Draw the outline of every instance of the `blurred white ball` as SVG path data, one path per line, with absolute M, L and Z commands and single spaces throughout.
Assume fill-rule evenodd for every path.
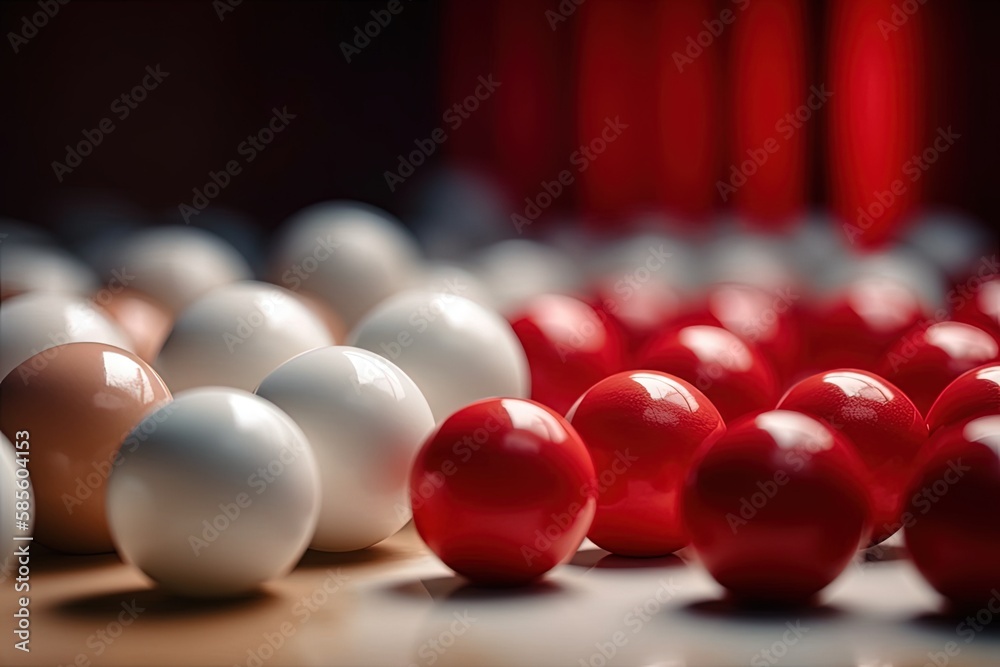
M 0 298 L 26 292 L 43 291 L 89 296 L 97 287 L 97 278 L 89 267 L 77 258 L 58 248 L 32 244 L 12 244 L 4 242 L 0 244 Z
M 737 228 L 722 230 L 706 249 L 706 280 L 707 284 L 728 283 L 739 283 L 748 284 L 770 292 L 793 288 L 800 284 L 791 256 L 790 241 L 783 235 L 749 231 Z
M 974 267 L 984 254 L 991 256 L 997 247 L 997 236 L 969 218 L 959 213 L 941 210 L 927 212 L 919 217 L 903 235 L 903 240 L 947 275 L 953 278 L 961 277 L 964 272 Z
M 233 387 L 252 391 L 267 374 L 292 357 L 305 351 L 335 344 L 324 322 L 290 291 L 262 282 L 244 281 L 218 287 L 201 297 L 180 313 L 154 364 L 156 369 L 173 392 L 208 385 Z
M 339 346 L 315 350 L 297 356 L 282 365 L 265 378 L 255 392 L 285 411 L 305 432 L 319 465 L 322 491 L 322 508 L 311 548 L 326 551 L 348 551 L 366 548 L 396 533 L 409 518 L 408 475 L 418 449 L 435 424 L 431 410 L 417 386 L 403 371 L 379 355 L 355 347 Z
M 264 399 L 239 390 L 213 387 L 178 393 L 172 402 L 150 414 L 131 433 L 142 444 L 133 448 L 123 448 L 121 461 L 110 474 L 107 491 L 107 510 L 110 529 L 120 555 L 170 592 L 199 597 L 223 596 L 249 592 L 265 581 L 287 574 L 303 554 L 315 528 L 320 505 L 320 487 L 316 461 L 304 433 L 285 413 Z
M 487 248 L 475 257 L 469 268 L 489 290 L 498 311 L 506 316 L 519 310 L 525 302 L 537 295 L 547 293 L 572 294 L 581 287 L 582 277 L 578 267 L 557 250 L 541 243 L 524 239 L 515 239 L 501 242 Z
M 392 361 L 414 381 L 427 399 L 436 420 L 440 421 L 459 408 L 481 398 L 500 396 L 527 398 L 530 390 L 528 364 L 524 351 L 512 328 L 500 315 L 461 296 L 413 290 L 399 294 L 381 303 L 364 318 L 349 335 L 348 344 L 374 352 Z
M 420 279 L 413 289 L 420 289 L 426 291 L 453 294 L 467 298 L 487 308 L 495 308 L 494 299 L 488 287 L 475 275 L 469 271 L 456 265 L 441 263 L 431 263 L 422 274 Z
M 32 292 L 13 297 L 0 304 L 0 379 L 31 357 L 48 349 L 71 342 L 96 342 L 108 344 L 133 352 L 134 346 L 130 339 L 112 319 L 88 300 L 73 295 L 48 292 Z
M 316 204 L 296 213 L 286 222 L 276 250 L 270 261 L 270 275 L 275 283 L 296 291 L 306 290 L 324 299 L 344 321 L 349 328 L 378 302 L 412 285 L 419 270 L 419 252 L 415 243 L 403 227 L 385 211 L 361 203 L 344 201 Z
M 681 293 L 693 293 L 701 284 L 701 272 L 699 251 L 691 244 L 676 236 L 663 232 L 644 232 L 620 239 L 602 247 L 593 254 L 588 263 L 588 275 L 592 283 L 614 283 L 620 280 L 641 287 L 651 284 L 667 286 Z
M 174 226 L 145 229 L 128 237 L 108 250 L 101 270 L 105 278 L 115 277 L 126 286 L 146 293 L 173 311 L 178 312 L 209 291 L 217 287 L 252 277 L 251 269 L 239 252 L 214 234 L 191 227 Z

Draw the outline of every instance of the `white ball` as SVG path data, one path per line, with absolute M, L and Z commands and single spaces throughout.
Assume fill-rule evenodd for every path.
M 71 342 L 96 342 L 108 344 L 133 352 L 134 347 L 128 336 L 107 316 L 89 301 L 73 295 L 47 292 L 33 292 L 9 298 L 0 305 L 0 380 L 21 363 L 42 351 Z
M 372 351 L 392 361 L 411 377 L 424 394 L 438 423 L 456 410 L 478 399 L 498 396 L 527 398 L 530 389 L 527 359 L 519 341 L 507 321 L 494 312 L 460 296 L 420 291 L 408 291 L 384 301 L 365 317 L 349 335 L 349 344 Z
M 90 268 L 81 261 L 68 253 L 57 248 L 27 244 L 11 244 L 6 242 L 0 244 L 0 295 L 13 294 L 35 291 L 61 292 L 81 296 L 88 296 L 97 288 L 97 280 Z
M 469 267 L 489 290 L 500 313 L 510 315 L 520 310 L 523 305 L 534 296 L 547 293 L 574 294 L 582 285 L 582 276 L 577 266 L 558 250 L 539 242 L 523 239 L 517 239 L 502 242 L 489 247 L 480 253 Z
M 25 473 L 17 474 L 18 469 L 27 470 L 18 464 L 14 446 L 4 435 L 0 433 L 0 494 L 4 498 L 2 515 L 0 518 L 0 575 L 5 574 L 15 569 L 16 564 L 11 557 L 18 545 L 14 538 L 32 535 L 34 512 L 34 498 L 30 478 Z M 28 530 L 18 529 L 16 522 L 23 512 L 27 516 Z M 27 502 L 27 510 L 22 510 L 17 507 L 18 502 Z
M 202 295 L 216 287 L 252 277 L 251 269 L 237 250 L 215 235 L 197 228 L 173 226 L 145 229 L 130 236 L 108 253 L 102 271 L 107 278 L 115 278 L 125 286 L 144 292 L 174 311 L 180 311 Z
M 154 366 L 173 392 L 200 386 L 227 386 L 252 391 L 267 374 L 292 357 L 305 351 L 335 344 L 321 319 L 288 290 L 262 282 L 245 281 L 219 287 L 198 299 L 179 315 L 155 362 Z
M 396 220 L 384 211 L 361 203 L 344 201 L 316 204 L 300 211 L 287 221 L 277 249 L 270 262 L 272 279 L 278 284 L 296 291 L 305 290 L 315 294 L 327 302 L 350 328 L 369 310 L 383 299 L 410 286 L 419 267 L 419 251 L 414 241 Z
M 308 438 L 319 465 L 322 490 L 322 508 L 311 548 L 325 551 L 348 551 L 366 548 L 396 533 L 409 518 L 408 475 L 417 451 L 435 424 L 429 405 L 415 383 L 394 364 L 368 350 L 341 346 L 314 350 L 291 359 L 265 378 L 255 393 L 280 407 L 301 427 Z
M 120 555 L 170 592 L 201 597 L 232 595 L 251 591 L 261 583 L 287 574 L 302 556 L 315 528 L 320 505 L 320 484 L 315 458 L 303 432 L 288 416 L 272 404 L 247 392 L 212 386 L 177 394 L 172 402 L 149 414 L 125 439 L 134 438 L 138 445 L 121 449 L 122 458 L 110 475 L 107 490 L 107 509 L 110 531 Z

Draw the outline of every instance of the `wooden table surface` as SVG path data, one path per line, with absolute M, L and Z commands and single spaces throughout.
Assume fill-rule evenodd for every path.
M 266 584 L 258 594 L 241 599 L 215 602 L 179 600 L 160 594 L 144 576 L 112 555 L 75 557 L 46 552 L 37 545 L 30 565 L 31 653 L 15 650 L 13 633 L 16 598 L 11 577 L 4 580 L 2 665 L 239 665 L 245 667 L 288 665 L 491 665 L 601 667 L 608 665 L 741 665 L 990 666 L 1000 665 L 1000 616 L 984 609 L 992 621 L 974 630 L 955 616 L 942 613 L 940 601 L 905 559 L 858 560 L 824 594 L 821 607 L 770 613 L 740 611 L 722 600 L 721 590 L 696 563 L 673 557 L 644 560 L 617 558 L 586 543 L 573 560 L 553 571 L 544 583 L 525 590 L 485 590 L 465 585 L 427 551 L 410 527 L 371 550 L 344 555 L 309 552 L 289 577 Z

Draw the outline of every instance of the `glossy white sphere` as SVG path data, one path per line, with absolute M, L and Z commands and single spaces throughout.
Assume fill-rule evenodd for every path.
M 121 449 L 122 459 L 110 475 L 107 491 L 107 513 L 112 536 L 120 555 L 168 591 L 191 596 L 225 596 L 251 591 L 261 583 L 288 573 L 304 553 L 315 528 L 320 505 L 320 484 L 315 458 L 303 432 L 284 412 L 265 400 L 241 390 L 213 387 L 179 393 L 172 402 L 148 415 L 124 440 L 134 439 L 139 445 Z
M 193 227 L 172 226 L 145 229 L 130 236 L 108 253 L 102 271 L 108 280 L 117 274 L 126 286 L 146 293 L 175 312 L 182 310 L 196 299 L 216 287 L 252 277 L 251 269 L 238 251 L 216 235 Z
M 0 297 L 35 291 L 46 291 L 88 296 L 97 289 L 97 280 L 92 270 L 81 261 L 68 253 L 57 248 L 31 244 L 8 243 L 5 239 L 0 245 Z
M 296 291 L 305 290 L 315 294 L 327 302 L 350 328 L 370 309 L 385 298 L 414 284 L 419 267 L 419 253 L 414 241 L 400 224 L 385 211 L 357 202 L 337 201 L 313 205 L 299 212 L 287 221 L 276 251 L 270 262 L 270 276 L 275 283 Z
M 30 477 L 24 472 L 17 474 L 18 469 L 27 470 L 18 464 L 14 446 L 4 435 L 0 433 L 0 494 L 3 498 L 3 512 L 0 518 L 0 576 L 15 569 L 16 563 L 11 557 L 18 545 L 27 543 L 15 541 L 15 537 L 31 536 L 34 520 L 34 500 Z M 16 522 L 23 516 L 27 516 L 28 530 L 18 529 Z M 28 510 L 23 510 L 17 506 L 19 502 L 27 502 Z
M 530 391 L 528 364 L 524 351 L 508 322 L 495 312 L 461 296 L 413 290 L 399 294 L 381 303 L 361 321 L 349 336 L 349 344 L 372 351 L 390 360 L 405 372 L 420 388 L 439 422 L 459 408 L 481 398 L 500 396 L 526 398 Z
M 321 319 L 288 290 L 262 282 L 244 281 L 219 287 L 198 299 L 179 315 L 153 366 L 173 392 L 201 386 L 227 386 L 252 391 L 267 374 L 292 357 L 305 351 L 335 344 Z
M 33 292 L 12 297 L 0 304 L 0 380 L 23 362 L 42 351 L 71 342 L 96 342 L 108 344 L 133 352 L 134 347 L 129 337 L 105 314 L 88 300 L 73 295 L 48 292 Z
M 322 490 L 322 508 L 311 548 L 326 551 L 348 551 L 366 548 L 396 533 L 409 518 L 408 475 L 418 449 L 435 424 L 430 407 L 415 383 L 394 364 L 368 350 L 338 345 L 301 354 L 280 366 L 263 380 L 255 392 L 283 410 L 304 430 L 319 464 Z

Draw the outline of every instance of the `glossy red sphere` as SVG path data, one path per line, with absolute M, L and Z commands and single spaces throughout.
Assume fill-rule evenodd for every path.
M 732 283 L 715 284 L 707 291 L 701 304 L 678 319 L 683 325 L 704 324 L 722 327 L 754 344 L 769 362 L 779 379 L 783 381 L 793 376 L 801 361 L 803 341 L 796 310 L 800 296 L 792 289 L 783 289 L 768 291 L 752 285 Z
M 955 322 L 940 322 L 927 326 L 921 326 L 907 333 L 890 348 L 880 365 L 878 373 L 902 389 L 922 413 L 926 414 L 941 392 L 962 373 L 997 359 L 1000 349 L 993 337 L 980 329 L 967 324 Z
M 417 455 L 409 483 L 415 528 L 431 550 L 449 567 L 476 583 L 496 585 L 522 584 L 536 579 L 574 554 L 590 527 L 595 511 L 596 483 L 593 464 L 580 437 L 562 416 L 532 400 L 495 398 L 475 402 L 450 415 L 428 438 Z
M 529 365 L 531 381 L 531 398 L 563 414 L 588 387 L 625 367 L 622 336 L 616 325 L 605 320 L 589 305 L 572 297 L 560 295 L 542 295 L 529 300 L 520 313 L 509 320 L 525 351 Z
M 696 552 L 711 575 L 735 597 L 752 601 L 797 603 L 807 601 L 838 576 L 870 535 L 870 509 L 863 465 L 844 436 L 815 418 L 796 412 L 778 410 L 747 416 L 730 425 L 725 435 L 697 456 L 682 497 L 684 517 Z
M 952 382 L 939 396 L 928 412 L 926 422 L 931 433 L 944 426 L 975 417 L 994 415 L 1000 415 L 1000 364 L 994 363 L 968 371 Z
M 776 378 L 768 362 L 754 346 L 733 333 L 720 327 L 698 325 L 665 331 L 651 340 L 639 356 L 635 367 L 646 370 L 654 370 L 674 375 L 691 383 L 709 398 L 727 423 L 745 414 L 774 407 L 778 393 Z
M 874 370 L 890 345 L 928 316 L 926 310 L 913 290 L 891 279 L 866 277 L 851 283 L 832 299 L 819 305 L 811 319 L 808 367 L 820 371 L 846 367 Z
M 598 483 L 597 511 L 588 536 L 598 546 L 618 555 L 648 557 L 668 554 L 685 546 L 688 540 L 679 509 L 679 499 L 684 479 L 695 451 L 702 444 L 718 437 L 726 430 L 721 416 L 704 394 L 684 380 L 662 373 L 646 371 L 630 371 L 608 377 L 590 388 L 571 409 L 567 418 L 583 439 L 593 461 Z
M 1000 589 L 1000 445 L 1000 414 L 975 419 L 941 429 L 932 436 L 926 461 L 910 489 L 908 511 L 904 514 L 906 545 L 917 568 L 933 587 L 958 607 L 974 609 L 985 608 Z
M 970 324 L 984 330 L 1000 343 L 1000 276 L 994 274 L 981 281 L 978 276 L 974 276 L 956 288 L 951 299 L 956 300 L 952 319 Z
M 927 428 L 919 411 L 902 391 L 874 373 L 851 369 L 842 369 L 813 375 L 793 386 L 778 403 L 779 409 L 800 411 L 821 418 L 846 436 L 864 462 L 869 473 L 873 514 L 873 543 L 881 542 L 899 529 L 903 494 L 915 471 L 915 465 L 927 439 Z

